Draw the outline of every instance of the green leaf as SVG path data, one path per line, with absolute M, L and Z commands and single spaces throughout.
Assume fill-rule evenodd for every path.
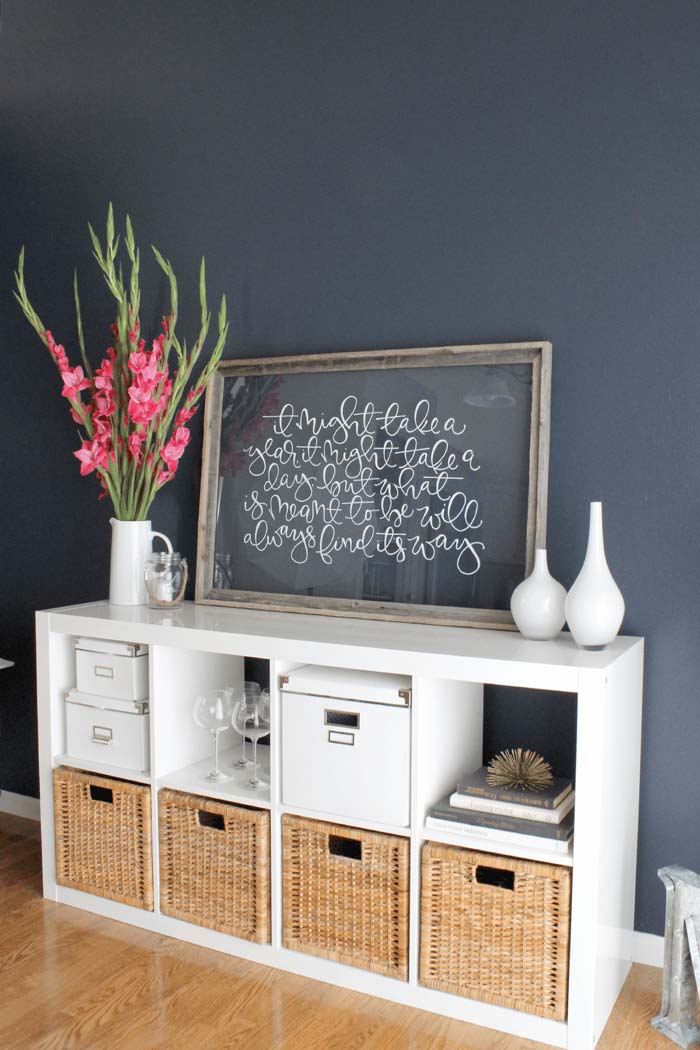
M 88 227 L 93 247 L 93 251 L 101 267 L 104 267 L 104 258 L 101 247 L 100 241 L 90 223 L 88 223 Z
M 129 216 L 127 213 L 126 220 L 126 247 L 131 260 L 134 261 L 135 243 L 132 224 Z
M 169 276 L 172 271 L 170 264 L 164 258 L 157 248 L 153 245 L 151 245 L 153 252 L 158 263 L 163 271 Z
M 74 270 L 74 298 L 75 304 L 78 339 L 86 376 L 91 379 L 93 378 L 93 372 L 88 359 L 85 346 L 78 287 L 77 270 Z

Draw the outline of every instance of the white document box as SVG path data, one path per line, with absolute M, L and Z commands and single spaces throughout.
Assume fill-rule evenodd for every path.
M 75 638 L 77 689 L 83 693 L 140 702 L 148 698 L 148 646 L 95 639 Z
M 148 772 L 150 764 L 149 757 L 149 724 L 148 703 L 107 699 L 71 690 L 66 696 L 66 753 L 70 758 L 111 764 L 129 770 Z
M 308 665 L 281 677 L 282 737 L 282 797 L 285 805 L 326 814 L 402 827 L 410 824 L 410 757 L 411 677 Z

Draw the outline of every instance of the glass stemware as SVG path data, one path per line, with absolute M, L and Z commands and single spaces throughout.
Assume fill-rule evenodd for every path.
M 257 789 L 268 786 L 269 782 L 265 776 L 258 776 L 257 759 L 257 746 L 259 739 L 269 734 L 270 730 L 270 700 L 268 690 L 259 692 L 257 699 L 253 699 L 253 693 L 246 694 L 234 704 L 232 722 L 234 729 L 243 737 L 249 737 L 253 742 L 253 772 L 249 782 L 250 786 Z
M 195 701 L 193 715 L 195 723 L 201 728 L 209 730 L 215 738 L 215 750 L 214 767 L 207 775 L 205 779 L 212 782 L 219 783 L 231 780 L 231 775 L 224 772 L 219 768 L 219 736 L 230 727 L 234 706 L 234 697 L 232 688 L 228 687 L 223 689 L 211 690 L 198 695 Z
M 245 681 L 240 689 L 234 691 L 234 704 L 244 700 L 254 703 L 258 703 L 261 695 L 261 687 L 257 682 L 251 681 Z M 242 740 L 242 750 L 241 757 L 235 762 L 232 765 L 234 769 L 245 769 L 253 764 L 246 754 L 246 749 L 247 735 L 243 735 Z

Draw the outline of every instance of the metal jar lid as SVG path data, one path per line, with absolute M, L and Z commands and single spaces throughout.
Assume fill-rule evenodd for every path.
M 154 566 L 171 567 L 175 565 L 183 564 L 185 560 L 181 558 L 180 553 L 175 551 L 171 552 L 163 551 L 165 552 L 153 552 L 148 555 L 148 562 L 153 564 Z

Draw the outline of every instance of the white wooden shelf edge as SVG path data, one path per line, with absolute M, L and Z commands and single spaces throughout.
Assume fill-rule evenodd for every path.
M 65 754 L 55 756 L 54 767 L 65 766 L 74 769 L 143 784 L 152 784 L 152 779 L 150 772 L 133 770 L 107 763 L 97 762 L 91 759 L 81 759 Z
M 422 841 L 429 841 L 476 851 L 563 866 L 573 867 L 573 854 L 571 846 L 568 852 L 564 853 L 515 845 L 505 842 L 498 842 L 492 839 L 467 836 L 458 833 L 452 834 L 448 832 L 426 826 L 422 830 L 420 836 Z
M 282 804 L 279 808 L 282 813 L 287 813 L 311 820 L 317 820 L 361 830 L 388 834 L 410 838 L 411 832 L 410 826 L 400 826 L 388 825 L 361 818 L 352 818 L 291 805 Z
M 230 780 L 219 783 L 207 780 L 207 774 L 214 766 L 214 759 L 212 755 L 189 766 L 158 777 L 157 782 L 158 788 L 167 788 L 222 801 L 269 809 L 271 804 L 269 783 L 270 771 L 269 748 L 258 745 L 258 772 L 268 780 L 268 787 L 255 788 L 248 783 L 252 774 L 252 765 L 243 769 L 234 769 L 234 763 L 240 758 L 242 751 L 241 746 L 220 753 L 219 767 L 231 776 Z M 248 756 L 252 755 L 252 744 L 247 743 Z
M 273 645 L 275 658 L 307 662 L 418 674 L 428 673 L 442 677 L 538 687 L 576 692 L 580 670 L 604 671 L 642 640 L 619 635 L 602 653 L 579 650 L 567 632 L 548 642 L 529 641 L 516 632 L 372 621 L 187 604 L 168 615 L 143 607 L 116 607 L 104 602 L 54 609 L 37 615 L 48 615 L 50 630 L 128 641 L 137 635 L 144 644 L 173 644 L 190 648 L 267 658 Z

